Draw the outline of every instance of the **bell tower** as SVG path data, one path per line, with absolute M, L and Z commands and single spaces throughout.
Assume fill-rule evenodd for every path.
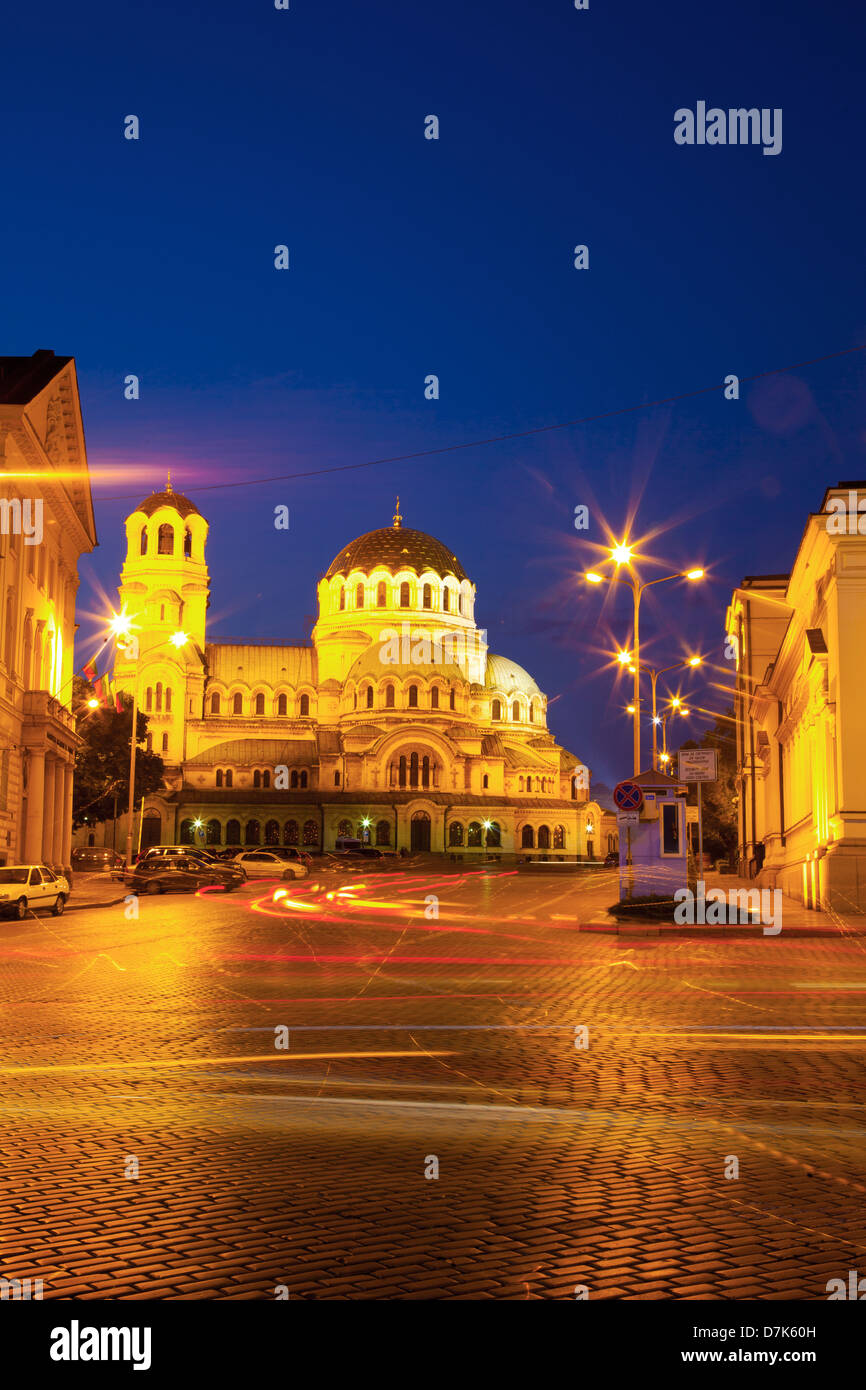
M 209 578 L 205 557 L 208 523 L 189 499 L 173 491 L 169 473 L 165 489 L 146 498 L 126 519 L 127 548 L 119 589 L 121 608 L 130 619 L 133 642 L 117 646 L 114 674 L 118 689 L 132 695 L 137 681 L 139 709 L 148 716 L 152 751 L 162 756 L 167 765 L 181 764 L 185 751 L 184 729 L 187 717 L 200 718 L 204 687 L 204 657 L 206 612 L 209 602 Z M 178 646 L 171 638 L 182 632 L 188 642 Z

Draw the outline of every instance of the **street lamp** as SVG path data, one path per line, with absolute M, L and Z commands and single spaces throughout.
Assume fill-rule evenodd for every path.
M 633 653 L 634 677 L 633 752 L 634 776 L 641 772 L 640 729 L 640 672 L 639 617 L 640 603 L 644 590 L 653 585 L 678 579 L 699 580 L 705 575 L 703 569 L 697 568 L 678 572 L 641 583 L 632 568 L 633 548 L 624 541 L 609 550 L 608 563 L 613 563 L 617 571 L 614 575 L 603 576 L 596 571 L 587 571 L 584 577 L 588 583 L 625 583 L 632 589 L 634 609 L 634 649 Z M 629 571 L 629 579 L 620 579 L 618 571 L 623 567 Z
M 684 660 L 673 664 L 666 668 L 657 669 L 646 668 L 651 680 L 652 700 L 653 752 L 652 764 L 655 771 L 657 762 L 657 729 L 661 722 L 657 709 L 657 681 L 660 676 L 684 667 L 696 668 L 702 664 L 702 656 L 694 655 Z M 622 665 L 632 662 L 632 656 L 626 652 L 617 652 L 617 661 Z M 636 671 L 636 664 L 630 664 L 627 668 L 632 672 Z M 696 576 L 704 571 L 693 571 Z M 678 707 L 680 702 L 677 698 L 674 702 Z M 633 712 L 633 706 L 629 706 L 629 712 Z
M 130 745 L 130 765 L 127 844 L 126 851 L 126 870 L 128 874 L 131 869 L 134 819 L 134 791 L 137 745 L 137 726 L 139 673 L 137 663 L 140 657 L 140 651 L 136 641 L 134 661 L 136 665 L 132 680 L 133 688 L 133 700 Z M 123 609 L 120 615 L 113 615 L 109 625 L 115 637 L 128 636 L 135 625 Z M 188 635 L 181 631 L 177 631 L 167 640 L 177 651 L 189 642 Z M 164 643 L 158 642 L 149 649 L 150 653 L 156 650 Z

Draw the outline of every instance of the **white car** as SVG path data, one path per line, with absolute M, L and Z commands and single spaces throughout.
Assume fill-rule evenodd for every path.
M 24 919 L 29 911 L 50 906 L 55 916 L 63 912 L 70 890 L 68 880 L 43 864 L 39 865 L 7 866 L 0 867 L 0 912 L 12 914 L 20 920 Z
M 283 858 L 266 850 L 250 850 L 239 853 L 229 862 L 242 868 L 248 877 L 264 877 L 285 879 L 305 877 L 308 872 L 306 865 L 297 861 Z

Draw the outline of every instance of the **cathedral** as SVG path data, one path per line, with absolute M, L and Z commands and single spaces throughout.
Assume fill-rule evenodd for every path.
M 573 859 L 603 856 L 601 808 L 590 800 L 589 771 L 547 729 L 546 697 L 526 670 L 506 657 L 491 654 L 475 621 L 476 588 L 448 546 L 422 531 L 405 528 L 398 510 L 391 525 L 362 535 L 339 550 L 318 583 L 318 617 L 308 642 L 254 641 L 240 645 L 209 640 L 206 629 L 210 590 L 206 556 L 208 523 L 191 501 L 170 488 L 146 498 L 126 520 L 127 550 L 119 591 L 121 603 L 138 628 L 138 658 L 118 647 L 113 675 L 118 690 L 136 695 L 149 721 L 148 745 L 165 763 L 165 788 L 146 798 L 134 835 L 141 845 L 178 842 L 212 846 L 296 845 L 328 850 L 344 835 L 390 850 L 429 851 L 469 860 L 487 852 Z

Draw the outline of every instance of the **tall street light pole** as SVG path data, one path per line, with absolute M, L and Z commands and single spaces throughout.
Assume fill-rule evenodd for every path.
M 584 576 L 587 582 L 597 584 L 606 582 L 627 584 L 633 590 L 634 616 L 634 649 L 633 653 L 634 673 L 633 773 L 636 777 L 641 772 L 640 695 L 640 651 L 639 622 L 640 602 L 644 591 L 653 585 L 678 579 L 698 580 L 703 578 L 704 571 L 698 568 L 674 573 L 641 583 L 632 567 L 632 547 L 624 543 L 611 548 L 607 563 L 613 563 L 617 571 L 624 566 L 629 570 L 629 579 L 621 579 L 618 573 L 607 576 L 589 570 Z

